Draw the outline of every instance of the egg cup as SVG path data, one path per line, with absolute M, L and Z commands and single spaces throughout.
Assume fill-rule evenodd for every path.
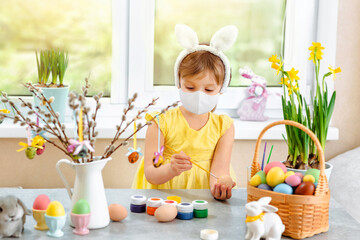
M 46 226 L 45 216 L 46 210 L 42 210 L 32 209 L 33 215 L 34 220 L 35 218 L 36 224 L 34 227 L 36 230 L 40 230 L 42 231 L 47 230 L 49 229 L 47 225 Z
M 46 214 L 45 213 L 45 218 L 47 226 L 49 227 L 49 231 L 47 233 L 48 236 L 53 237 L 62 237 L 64 234 L 62 230 L 63 226 L 64 227 L 66 220 L 66 215 L 62 216 L 58 216 L 54 217 L 53 216 L 49 216 Z
M 73 231 L 74 234 L 81 235 L 86 235 L 89 233 L 89 229 L 87 227 L 90 221 L 91 214 L 77 214 L 71 213 L 71 220 L 75 228 Z

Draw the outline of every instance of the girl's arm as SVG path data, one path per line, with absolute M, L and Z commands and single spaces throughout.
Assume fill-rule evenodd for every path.
M 225 175 L 230 175 L 230 164 L 232 149 L 234 141 L 234 125 L 232 125 L 219 140 L 217 144 L 211 166 L 211 172 L 218 177 Z M 223 200 L 231 198 L 231 187 L 227 187 L 218 183 L 216 178 L 210 177 L 210 187 L 212 194 L 216 199 Z M 234 182 L 232 187 L 234 187 L 236 183 Z
M 170 164 L 161 165 L 160 167 L 156 168 L 154 167 L 153 162 L 154 152 L 158 151 L 158 126 L 155 121 L 152 121 L 152 125 L 148 126 L 145 141 L 144 167 L 144 169 L 146 180 L 152 184 L 157 185 L 165 183 L 181 173 L 182 172 L 191 169 L 192 165 L 188 160 L 189 158 L 188 156 L 182 153 L 173 155 Z M 160 130 L 160 146 L 164 146 L 164 137 L 162 132 Z

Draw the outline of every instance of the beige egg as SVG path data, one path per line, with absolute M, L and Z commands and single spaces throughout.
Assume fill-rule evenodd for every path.
M 218 179 L 218 183 L 219 183 L 228 187 L 231 187 L 231 189 L 233 185 L 233 181 L 232 178 L 228 175 L 224 175 L 222 176 Z
M 126 218 L 128 214 L 127 209 L 121 205 L 119 204 L 112 204 L 108 206 L 110 218 L 113 221 L 120 221 Z
M 178 212 L 176 207 L 175 206 L 166 204 L 167 205 L 163 205 L 156 209 L 155 214 L 154 214 L 156 219 L 160 222 L 169 222 L 176 218 Z

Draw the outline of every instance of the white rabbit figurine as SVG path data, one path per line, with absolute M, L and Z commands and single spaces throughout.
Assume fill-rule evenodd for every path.
M 26 219 L 26 215 L 31 215 L 31 210 L 27 209 L 25 205 L 21 200 L 14 196 L 10 195 L 4 197 L 0 197 L 0 239 L 4 237 L 20 237 L 24 229 L 24 224 Z
M 264 197 L 256 201 L 250 202 L 245 205 L 245 208 L 247 216 L 246 219 L 247 231 L 245 239 L 258 240 L 261 238 L 265 238 L 267 240 L 280 240 L 281 236 L 285 229 L 285 227 L 282 222 L 279 216 L 275 212 L 279 210 L 274 206 L 268 205 L 271 201 L 271 197 Z M 266 211 L 265 213 L 262 211 Z

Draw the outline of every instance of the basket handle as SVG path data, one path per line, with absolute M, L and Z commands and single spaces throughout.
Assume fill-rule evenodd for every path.
M 288 125 L 296 127 L 305 132 L 312 139 L 315 144 L 317 148 L 319 157 L 320 165 L 320 175 L 318 180 L 318 184 L 316 188 L 315 195 L 319 196 L 320 195 L 325 195 L 329 191 L 327 179 L 325 173 L 325 161 L 324 152 L 318 139 L 313 132 L 303 125 L 297 122 L 289 120 L 279 120 L 281 121 L 276 121 L 267 125 L 261 132 L 258 138 L 256 143 L 254 156 L 251 168 L 251 177 L 255 175 L 259 171 L 261 170 L 258 158 L 260 147 L 261 141 L 263 136 L 267 130 L 275 126 L 280 125 Z

